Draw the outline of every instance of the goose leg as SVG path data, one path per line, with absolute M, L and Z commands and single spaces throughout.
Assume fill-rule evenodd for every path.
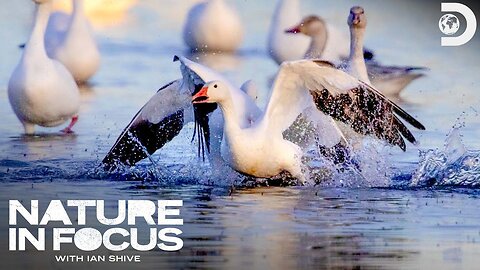
M 24 127 L 25 133 L 25 134 L 30 135 L 34 134 L 35 132 L 34 127 L 35 129 L 35 125 L 31 123 L 23 122 L 22 123 Z
M 70 124 L 65 128 L 60 131 L 67 134 L 73 133 L 72 127 L 75 125 L 78 120 L 78 115 L 77 115 L 73 117 L 72 118 Z

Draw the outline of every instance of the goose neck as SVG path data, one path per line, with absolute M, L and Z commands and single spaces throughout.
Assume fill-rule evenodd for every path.
M 312 36 L 311 35 L 311 40 L 309 48 L 306 54 L 307 59 L 308 58 L 320 58 L 322 55 L 325 48 L 326 43 L 327 39 L 327 31 L 319 31 L 318 33 Z
M 83 0 L 73 0 L 73 15 L 76 16 L 83 14 L 84 10 L 83 4 Z
M 358 59 L 362 59 L 363 61 L 363 45 L 364 39 L 365 29 L 362 28 L 350 27 L 350 41 L 351 39 L 350 46 L 350 60 Z
M 24 57 L 28 55 L 43 56 L 47 57 L 46 54 L 44 42 L 44 38 L 46 29 L 51 11 L 51 2 L 46 2 L 41 4 L 37 4 L 36 7 L 35 17 L 33 29 L 29 39 L 25 48 Z
M 229 134 L 230 132 L 234 132 L 240 129 L 240 125 L 238 121 L 238 117 L 236 116 L 235 111 L 234 105 L 231 99 L 232 98 L 227 98 L 218 104 L 221 110 L 224 117 L 225 125 L 224 124 L 225 133 Z

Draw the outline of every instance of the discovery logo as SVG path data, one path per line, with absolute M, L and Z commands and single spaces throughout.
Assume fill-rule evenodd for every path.
M 465 19 L 466 23 L 465 30 L 461 35 L 451 37 L 460 29 L 460 21 L 456 15 L 449 13 L 445 14 L 440 18 L 439 23 L 439 27 L 442 32 L 449 37 L 441 37 L 441 46 L 460 46 L 466 43 L 472 39 L 476 31 L 477 25 L 476 18 L 474 12 L 470 8 L 463 4 L 459 3 L 441 3 L 441 12 L 453 12 L 461 14 Z

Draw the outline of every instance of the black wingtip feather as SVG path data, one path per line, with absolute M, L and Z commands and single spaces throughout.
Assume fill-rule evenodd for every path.
M 394 112 L 400 117 L 406 121 L 411 125 L 416 128 L 420 130 L 426 130 L 425 126 L 408 113 L 395 103 L 389 99 L 382 93 L 377 90 L 368 84 L 367 84 L 363 82 L 362 85 L 380 97 L 385 100 L 391 105 Z
M 399 107 L 398 105 L 394 104 L 393 109 L 395 113 L 410 124 L 414 127 L 420 130 L 424 130 L 426 129 L 424 125 L 422 124 L 412 116 Z
M 394 124 L 397 129 L 402 135 L 404 137 L 411 143 L 414 144 L 417 142 L 416 139 L 407 127 L 396 117 L 394 117 Z

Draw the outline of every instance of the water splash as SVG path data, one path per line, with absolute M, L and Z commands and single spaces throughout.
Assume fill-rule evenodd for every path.
M 358 142 L 355 149 L 350 149 L 350 158 L 346 162 L 337 164 L 321 156 L 315 151 L 311 151 L 307 152 L 309 173 L 310 178 L 318 185 L 322 187 L 353 187 L 357 188 L 364 187 L 386 187 L 390 186 L 393 170 L 389 156 L 391 150 L 391 146 L 386 146 L 383 142 L 370 138 L 364 138 Z
M 445 145 L 443 150 L 429 150 L 420 152 L 420 161 L 417 169 L 414 173 L 411 180 L 410 187 L 461 187 L 476 188 L 480 187 L 480 151 L 467 150 L 462 141 L 460 131 L 460 127 L 455 127 L 449 134 L 446 140 Z

